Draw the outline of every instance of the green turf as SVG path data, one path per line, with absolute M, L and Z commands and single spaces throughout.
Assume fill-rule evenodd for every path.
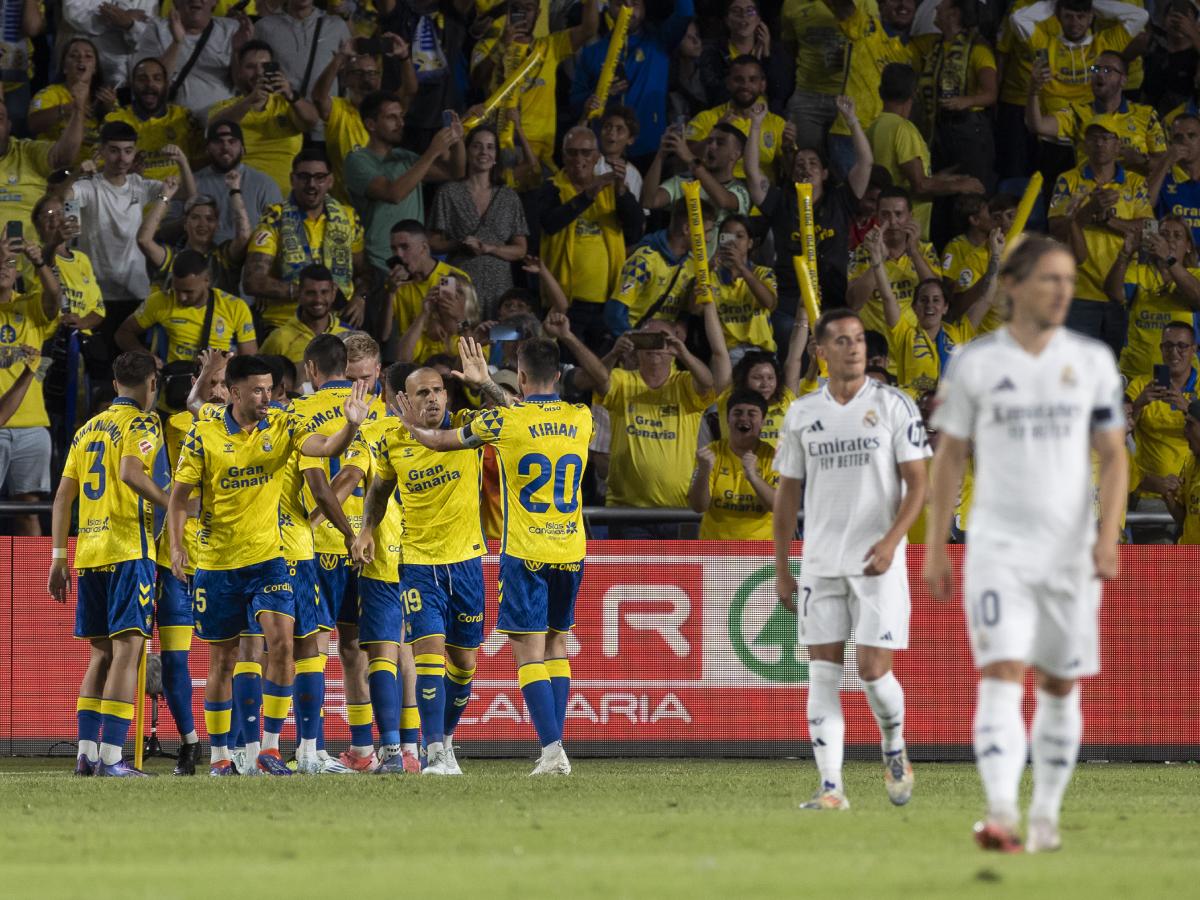
M 850 813 L 809 813 L 795 809 L 814 786 L 812 763 L 779 761 L 579 760 L 570 779 L 530 780 L 527 761 L 463 761 L 468 776 L 458 779 L 352 776 L 313 778 L 100 780 L 72 778 L 68 760 L 0 760 L 0 896 L 328 897 L 332 900 L 368 900 L 436 893 L 452 898 L 520 897 L 529 900 L 578 900 L 585 897 L 766 897 L 833 896 L 845 898 L 1020 897 L 1077 898 L 1198 896 L 1200 766 L 1080 766 L 1064 814 L 1064 851 L 1053 855 L 1004 857 L 981 853 L 970 841 L 969 830 L 981 804 L 976 772 L 968 765 L 918 765 L 916 796 L 904 810 L 888 805 L 878 766 L 851 763 L 846 774 Z M 156 760 L 151 771 L 168 771 Z

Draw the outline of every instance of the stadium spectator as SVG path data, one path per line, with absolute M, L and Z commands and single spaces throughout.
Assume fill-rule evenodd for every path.
M 66 127 L 61 135 L 53 142 L 15 137 L 12 132 L 13 122 L 4 103 L 0 101 L 0 177 L 6 188 L 0 195 L 0 214 L 8 221 L 20 221 L 23 228 L 30 223 L 30 213 L 35 203 L 46 191 L 48 178 L 52 172 L 70 166 L 78 156 L 83 138 L 88 101 L 86 88 L 80 85 L 72 89 L 72 103 Z
M 620 287 L 604 307 L 604 318 L 609 334 L 615 337 L 640 328 L 649 321 L 657 319 L 676 321 L 689 310 L 695 274 L 695 262 L 692 255 L 686 200 L 680 199 L 673 204 L 667 229 L 649 234 L 633 251 L 622 268 L 619 281 Z M 711 205 L 701 201 L 702 219 L 706 234 L 712 226 L 714 217 Z
M 641 199 L 643 206 L 650 209 L 668 208 L 683 198 L 683 182 L 695 180 L 700 182 L 702 199 L 712 207 L 715 217 L 711 224 L 718 225 L 729 214 L 748 215 L 752 206 L 745 182 L 734 174 L 740 163 L 747 140 L 746 134 L 727 122 L 717 122 L 701 145 L 699 155 L 693 154 L 692 147 L 677 129 L 671 128 L 664 133 L 662 145 L 645 175 Z M 662 181 L 664 155 L 671 153 L 690 174 L 673 176 Z M 715 234 L 708 234 L 708 244 L 715 244 Z
M 302 149 L 303 135 L 317 123 L 318 115 L 311 102 L 296 93 L 281 70 L 270 46 L 260 40 L 245 42 L 238 52 L 233 71 L 235 95 L 214 105 L 209 109 L 210 136 L 213 124 L 226 122 L 238 125 L 245 163 L 271 177 L 285 196 L 291 188 L 290 174 L 293 158 Z
M 364 242 L 362 226 L 354 210 L 328 197 L 332 171 L 323 151 L 314 148 L 299 152 L 292 161 L 291 191 L 283 203 L 269 208 L 256 227 L 245 266 L 244 289 L 258 299 L 264 322 L 273 327 L 284 323 L 294 312 L 300 271 L 314 263 L 319 263 L 331 270 L 345 305 L 338 312 L 347 324 L 357 327 L 363 323 L 369 274 L 363 253 Z
M 841 92 L 852 98 L 861 121 L 872 124 L 883 109 L 880 94 L 881 73 L 888 63 L 901 63 L 912 66 L 915 61 L 914 49 L 909 45 L 909 34 L 916 5 L 915 0 L 886 0 L 879 4 L 879 17 L 871 15 L 865 4 L 856 4 L 855 0 L 826 0 L 837 21 L 837 25 L 853 48 L 841 66 L 846 69 Z M 839 174 L 847 174 L 855 163 L 853 134 L 848 123 L 835 119 L 827 137 L 833 169 Z
M 81 232 L 78 216 L 65 216 L 63 202 L 55 196 L 47 195 L 40 199 L 33 208 L 33 219 L 37 234 L 60 286 L 62 301 L 60 321 L 63 326 L 86 333 L 100 326 L 105 317 L 105 303 L 90 260 L 85 253 L 71 245 Z
M 843 92 L 845 83 L 845 64 L 849 55 L 849 40 L 839 25 L 831 4 L 823 0 L 786 0 L 781 11 L 780 45 L 776 54 L 794 65 L 794 76 L 789 83 L 795 88 L 786 105 L 786 118 L 796 129 L 796 141 L 799 146 L 825 149 L 827 133 L 839 115 L 835 100 Z
M 950 291 L 950 313 L 947 318 L 955 320 L 977 301 L 988 285 L 984 277 L 991 267 L 993 260 L 990 248 L 991 238 L 994 233 L 1007 234 L 1018 199 L 1011 194 L 999 194 L 989 200 L 980 194 L 963 194 L 955 200 L 955 218 L 966 225 L 964 233 L 949 241 L 944 248 L 942 266 L 944 280 Z M 993 305 L 977 329 L 980 334 L 993 331 L 1003 323 L 998 311 Z
M 392 226 L 406 219 L 426 220 L 422 186 L 424 182 L 439 182 L 462 177 L 467 167 L 461 123 L 453 112 L 450 124 L 439 131 L 420 156 L 401 147 L 404 128 L 404 106 L 397 95 L 377 92 L 364 99 L 360 112 L 370 139 L 366 147 L 351 154 L 345 160 L 344 179 L 351 202 L 360 213 L 364 224 L 367 261 L 383 274 L 389 269 L 386 262 L 390 255 L 390 237 Z
M 359 112 L 366 97 L 380 90 L 382 69 L 379 61 L 374 55 L 357 53 L 355 41 L 344 41 L 313 85 L 312 101 L 324 126 L 326 147 L 334 172 L 333 196 L 342 201 L 349 201 L 344 184 L 344 162 L 348 155 L 367 146 L 369 137 Z M 396 35 L 383 35 L 388 42 L 386 56 L 400 61 L 401 83 L 395 92 L 406 112 L 418 89 L 418 83 L 408 43 Z M 334 84 L 340 80 L 343 96 L 334 95 Z
M 8 0 L 3 9 L 4 32 L 0 45 L 0 53 L 3 59 L 2 80 L 0 78 L 0 95 L 18 122 L 21 136 L 26 136 L 30 133 L 25 127 L 25 120 L 33 93 L 31 82 L 35 75 L 34 43 L 32 39 L 43 34 L 46 29 L 46 13 L 44 3 L 39 0 Z
M 749 221 L 743 215 L 735 215 L 725 219 L 719 229 L 717 253 L 713 261 L 715 302 L 731 361 L 735 365 L 744 354 L 756 348 L 773 353 L 776 346 L 770 323 L 770 315 L 778 303 L 775 272 L 767 266 L 751 266 L 750 253 L 753 246 Z
M 629 107 L 618 105 L 607 108 L 601 117 L 598 142 L 599 155 L 592 174 L 602 176 L 614 171 L 615 167 L 622 166 L 624 170 L 626 189 L 636 197 L 641 197 L 643 181 L 642 173 L 629 162 L 627 156 L 629 149 L 636 140 L 640 127 L 635 111 Z
M 155 15 L 158 5 L 157 0 L 126 0 L 120 5 L 109 2 L 97 3 L 93 0 L 63 0 L 61 7 L 62 38 L 80 36 L 89 38 L 98 50 L 106 70 L 112 79 L 111 86 L 116 90 L 125 85 L 129 62 L 141 31 Z
M 882 106 L 881 114 L 866 128 L 874 162 L 887 170 L 895 183 L 908 189 L 913 199 L 913 216 L 920 226 L 922 238 L 929 239 L 934 199 L 964 193 L 984 193 L 984 185 L 976 178 L 947 171 L 931 174 L 931 155 L 929 147 L 919 130 L 910 120 L 917 92 L 917 74 L 908 64 L 892 63 L 883 68 L 879 87 Z
M 604 381 L 587 373 L 575 381 L 580 390 L 591 388 L 610 416 L 612 436 L 608 474 L 606 505 L 617 507 L 662 508 L 685 507 L 700 418 L 715 398 L 713 375 L 709 368 L 688 350 L 682 339 L 684 329 L 680 323 L 653 319 L 638 331 L 639 340 L 645 340 L 646 349 L 637 349 L 637 370 L 612 369 Z M 625 539 L 672 539 L 679 536 L 678 524 L 639 520 L 611 525 L 609 537 Z M 614 349 L 622 353 L 633 339 L 625 335 Z M 684 368 L 673 367 L 677 359 Z
M 675 0 L 670 14 L 657 28 L 646 24 L 646 0 L 620 0 L 619 5 L 632 8 L 621 78 L 615 79 L 609 94 L 610 99 L 636 109 L 641 128 L 629 155 L 635 160 L 652 155 L 659 144 L 666 125 L 670 57 L 681 40 L 694 13 L 694 0 Z M 605 37 L 582 49 L 577 56 L 575 77 L 571 87 L 571 106 L 576 116 L 586 110 L 588 100 L 594 93 L 607 51 L 610 37 Z M 614 16 L 617 3 L 608 7 Z
M 1170 110 L 1186 102 L 1193 96 L 1195 75 L 1200 61 L 1200 12 L 1190 0 L 1170 0 L 1164 5 L 1155 4 L 1155 17 L 1164 28 L 1152 25 L 1148 28 L 1151 44 L 1144 57 L 1145 78 L 1142 92 L 1143 98 L 1159 109 Z
M 141 264 L 136 238 L 142 221 L 143 209 L 153 198 L 162 196 L 163 183 L 132 172 L 136 155 L 137 132 L 126 122 L 105 122 L 100 131 L 100 155 L 104 165 L 100 175 L 82 174 L 69 188 L 80 207 L 80 247 L 91 261 L 109 312 L 109 323 L 115 328 L 149 292 L 150 282 L 145 266 Z
M 168 99 L 199 117 L 215 104 L 231 96 L 234 88 L 230 77 L 231 61 L 240 47 L 253 36 L 253 26 L 244 13 L 236 18 L 214 17 L 215 0 L 185 0 L 174 6 L 169 15 L 149 20 L 140 35 L 132 57 L 134 61 L 149 57 L 161 60 L 169 80 Z
M 176 255 L 171 272 L 170 289 L 156 288 L 132 314 L 122 322 L 115 336 L 117 346 L 123 350 L 144 349 L 143 340 L 149 330 L 158 325 L 165 339 L 154 349 L 164 363 L 191 362 L 201 350 L 212 348 L 244 355 L 256 353 L 258 347 L 255 329 L 249 308 L 241 298 L 213 288 L 208 260 L 197 251 L 184 249 Z
M 1179 530 L 1178 544 L 1189 546 L 1200 545 L 1200 402 L 1194 400 L 1187 407 L 1184 431 L 1188 453 L 1178 479 L 1179 484 L 1165 495 L 1168 508 Z
M 476 43 L 471 58 L 471 80 L 484 97 L 492 94 L 533 54 L 539 54 L 543 60 L 524 80 L 517 102 L 522 128 L 537 158 L 544 164 L 551 164 L 557 128 L 557 73 L 562 62 L 571 57 L 595 37 L 599 28 L 599 0 L 582 0 L 580 22 L 573 27 L 535 38 L 533 32 L 538 22 L 541 0 L 509 0 L 506 15 L 494 20 L 491 30 Z
M 401 336 L 408 331 L 416 318 L 422 313 L 427 297 L 435 294 L 440 286 L 452 279 L 470 284 L 471 280 L 467 273 L 433 257 L 427 231 L 419 220 L 404 220 L 393 226 L 391 236 L 392 259 L 388 285 L 392 293 L 383 320 L 382 333 L 387 340 L 394 333 Z
M 884 273 L 905 318 L 911 316 L 910 308 L 916 285 L 922 281 L 941 277 L 941 268 L 932 246 L 920 240 L 920 225 L 913 219 L 910 195 L 903 187 L 890 187 L 880 192 L 878 203 L 878 217 L 886 251 L 882 270 L 873 267 L 865 244 L 860 244 L 852 258 L 849 286 L 846 293 L 847 306 L 858 312 L 866 329 L 885 335 L 891 331 L 885 320 L 882 296 L 877 287 L 877 275 Z
M 281 12 L 262 16 L 255 25 L 255 37 L 269 46 L 294 96 L 309 99 L 313 81 L 329 63 L 342 43 L 351 37 L 347 23 L 339 16 L 326 13 L 317 8 L 314 0 L 286 0 Z
M 1165 366 L 1152 374 L 1131 379 L 1124 394 L 1132 403 L 1132 416 L 1134 423 L 1135 463 L 1144 476 L 1141 486 L 1142 492 L 1164 495 L 1178 487 L 1178 477 L 1188 456 L 1188 443 L 1184 435 L 1185 413 L 1191 403 L 1197 399 L 1197 374 L 1196 343 L 1191 324 L 1169 322 L 1161 331 L 1161 351 Z
M 749 56 L 759 60 L 772 70 L 764 73 L 767 86 L 780 89 L 791 78 L 786 69 L 792 63 L 784 52 L 771 53 L 774 45 L 770 28 L 756 0 L 727 0 L 719 29 L 704 40 L 698 67 L 705 95 L 708 100 L 706 108 L 731 99 L 731 89 L 726 82 L 731 70 L 740 58 Z
M 332 311 L 337 289 L 331 272 L 322 265 L 311 265 L 300 272 L 296 314 L 268 335 L 260 348 L 263 355 L 282 355 L 298 365 L 303 362 L 305 349 L 314 337 L 321 334 L 342 335 L 352 333 Z
M 1140 175 L 1125 168 L 1117 160 L 1119 151 L 1118 126 L 1110 117 L 1097 117 L 1084 129 L 1089 163 L 1064 172 L 1057 181 L 1049 212 L 1050 233 L 1070 246 L 1079 265 L 1074 299 L 1067 321 L 1067 327 L 1106 342 L 1118 355 L 1127 331 L 1123 306 L 1109 302 L 1103 288 L 1104 281 L 1121 248 L 1124 234 L 1142 227 L 1141 219 L 1153 216 L 1145 181 Z
M 395 352 L 399 362 L 423 365 L 432 357 L 443 354 L 454 355 L 458 350 L 460 336 L 472 334 L 480 319 L 478 300 L 472 282 L 450 276 L 431 289 L 424 299 L 420 312 L 400 338 Z
M 10 352 L 25 347 L 39 350 L 59 325 L 60 287 L 53 269 L 47 265 L 37 244 L 10 237 L 0 245 L 0 351 Z M 12 501 L 35 501 L 50 491 L 50 470 L 51 448 L 47 410 L 44 401 L 41 381 L 35 378 L 29 385 L 16 410 L 0 428 L 0 487 Z M 15 532 L 20 535 L 40 535 L 41 527 L 37 515 L 15 515 L 10 518 Z M 33 267 L 38 285 L 28 284 L 23 293 L 18 291 L 19 258 L 23 254 Z M 0 395 L 6 394 L 20 377 L 22 367 L 14 363 L 0 369 Z
M 177 246 L 161 244 L 155 236 L 172 198 L 179 188 L 179 180 L 172 175 L 164 179 L 162 191 L 149 208 L 138 231 L 137 242 L 154 284 L 165 284 L 178 251 L 185 249 L 194 250 L 209 259 L 214 286 L 229 293 L 238 293 L 241 280 L 241 272 L 251 234 L 251 226 L 240 191 L 240 174 L 236 169 L 226 173 L 225 180 L 238 228 L 232 238 L 219 244 L 216 240 L 220 212 L 215 198 L 199 193 L 188 199 L 184 207 L 183 238 Z
M 105 117 L 104 122 L 122 122 L 129 125 L 137 134 L 140 174 L 147 178 L 159 180 L 175 173 L 186 179 L 191 175 L 183 171 L 186 160 L 200 156 L 201 134 L 196 121 L 188 110 L 168 101 L 169 88 L 166 70 L 159 59 L 148 58 L 136 63 L 131 76 L 131 99 L 128 106 L 120 106 Z M 179 153 L 169 151 L 173 147 L 179 148 Z
M 728 102 L 702 112 L 689 123 L 685 133 L 686 139 L 694 154 L 701 156 L 706 149 L 705 142 L 717 124 L 722 123 L 744 136 L 749 133 L 751 113 L 757 106 L 765 106 L 766 73 L 763 62 L 756 56 L 742 56 L 733 60 L 730 66 L 727 84 L 730 98 Z M 759 163 L 763 172 L 773 179 L 776 175 L 776 160 L 784 149 L 786 120 L 768 111 L 762 118 L 759 129 Z M 734 168 L 734 175 L 744 178 L 747 172 L 740 158 Z
M 1183 217 L 1191 229 L 1194 244 L 1200 237 L 1200 116 L 1189 113 L 1177 116 L 1171 125 L 1171 141 L 1166 154 L 1152 172 L 1149 181 L 1148 189 L 1158 217 L 1174 215 Z
M 760 438 L 773 446 L 777 443 L 787 410 L 796 397 L 815 388 L 815 383 L 810 387 L 801 381 L 801 368 L 808 330 L 805 325 L 792 341 L 793 348 L 782 365 L 774 354 L 763 351 L 751 351 L 742 356 L 732 370 L 730 384 L 719 392 L 717 403 L 705 413 L 698 435 L 698 446 L 703 447 L 723 437 L 729 437 L 727 429 L 730 398 L 733 394 L 748 390 L 757 393 L 768 406 L 761 425 Z
M 63 43 L 59 59 L 59 80 L 47 86 L 34 95 L 29 108 L 28 129 L 32 137 L 55 141 L 65 131 L 74 103 L 72 87 L 77 84 L 85 84 L 87 89 L 87 110 L 84 126 L 84 135 L 77 159 L 70 160 L 72 164 L 91 157 L 97 145 L 99 124 L 118 104 L 116 91 L 107 84 L 95 45 L 88 38 L 78 37 Z
M 1124 91 L 1127 80 L 1125 60 L 1119 52 L 1108 51 L 1098 55 L 1091 67 L 1091 96 L 1086 100 L 1077 100 L 1051 114 L 1042 112 L 1040 93 L 1053 77 L 1049 67 L 1036 61 L 1031 73 L 1029 101 L 1026 106 L 1026 124 L 1030 131 L 1045 139 L 1075 146 L 1075 163 L 1081 166 L 1087 159 L 1086 145 L 1083 139 L 1088 125 L 1098 117 L 1111 121 L 1121 142 L 1119 157 L 1121 164 L 1144 174 L 1150 172 L 1167 148 L 1166 137 L 1157 113 L 1152 107 L 1126 100 Z
M 700 540 L 769 540 L 772 534 L 772 515 L 778 476 L 773 470 L 774 447 L 759 438 L 766 411 L 766 401 L 752 389 L 734 393 L 729 399 L 728 436 L 702 447 L 696 452 L 696 462 L 688 492 L 688 504 L 693 511 L 702 513 L 699 534 Z
M 877 274 L 877 285 L 884 299 L 885 318 L 889 326 L 889 358 L 894 361 L 898 386 L 917 400 L 936 391 L 940 377 L 955 350 L 973 339 L 995 296 L 998 267 L 1003 243 L 998 239 L 992 248 L 992 261 L 984 277 L 985 289 L 978 298 L 955 323 L 946 321 L 949 309 L 944 282 L 936 278 L 920 282 L 916 287 L 911 306 L 914 318 L 904 318 L 895 296 L 886 282 L 886 270 L 882 263 L 886 253 L 881 233 L 875 232 L 866 240 L 872 268 Z
M 1158 223 L 1157 233 L 1126 232 L 1122 248 L 1107 275 L 1104 286 L 1110 303 L 1127 304 L 1129 320 L 1126 341 L 1119 358 L 1120 372 L 1128 379 L 1151 375 L 1156 367 L 1164 363 L 1161 347 L 1162 330 L 1167 322 L 1175 322 L 1190 328 L 1196 310 L 1200 310 L 1200 271 L 1191 231 L 1180 217 L 1166 217 Z M 1139 249 L 1143 261 L 1133 262 L 1133 254 Z
M 235 206 L 234 197 L 241 196 L 246 215 L 253 226 L 259 222 L 268 207 L 282 202 L 282 195 L 276 182 L 263 172 L 246 164 L 244 157 L 243 131 L 239 123 L 224 121 L 210 124 L 207 131 L 205 166 L 194 173 L 197 193 L 204 194 L 215 199 L 219 213 L 219 220 L 214 239 L 218 244 L 233 238 L 239 225 L 240 215 Z M 235 194 L 227 179 L 228 174 L 234 170 L 240 175 L 240 183 L 236 189 L 240 194 Z
M 931 167 L 936 171 L 951 170 L 976 179 L 990 192 L 995 186 L 995 142 L 991 113 L 998 97 L 998 80 L 996 60 L 989 42 L 978 31 L 979 5 L 973 0 L 939 0 L 933 19 L 938 33 L 913 38 L 922 62 L 919 71 L 919 97 L 923 114 L 922 133 L 931 150 Z
M 485 125 L 476 127 L 466 136 L 466 175 L 464 179 L 446 183 L 437 190 L 429 222 L 431 246 L 436 253 L 446 256 L 448 262 L 466 272 L 477 287 L 479 305 L 485 318 L 492 318 L 500 297 L 513 286 L 512 264 L 526 258 L 528 230 L 522 205 L 516 192 L 502 184 L 497 164 L 498 140 L 496 131 Z
M 602 348 L 608 339 L 604 319 L 604 304 L 617 292 L 627 253 L 641 235 L 644 217 L 638 197 L 627 189 L 622 163 L 614 163 L 610 173 L 599 177 L 593 173 L 599 156 L 595 134 L 585 127 L 573 127 L 563 136 L 563 168 L 534 193 L 526 208 L 537 211 L 540 230 L 540 256 L 570 301 L 568 312 L 573 332 L 592 348 Z
M 685 128 L 687 122 L 712 104 L 705 88 L 700 67 L 700 58 L 704 50 L 698 23 L 692 20 L 688 25 L 670 58 L 669 71 L 669 88 L 667 102 L 669 122 Z
M 803 247 L 799 239 L 798 202 L 795 183 L 811 185 L 817 263 L 816 272 L 818 292 L 836 305 L 846 294 L 848 261 L 850 257 L 850 236 L 859 205 L 866 194 L 871 177 L 873 161 L 870 144 L 858 119 L 854 101 L 844 95 L 835 99 L 835 108 L 847 124 L 853 136 L 853 162 L 844 180 L 833 177 L 823 148 L 824 141 L 798 146 L 791 155 L 789 177 L 781 179 L 782 184 L 774 185 L 762 175 L 758 160 L 758 134 L 765 111 L 761 106 L 752 110 L 746 158 L 747 186 L 752 200 L 769 223 L 776 253 L 775 272 L 780 302 L 773 316 L 776 343 L 785 354 L 800 304 L 799 286 L 792 258 L 803 255 Z

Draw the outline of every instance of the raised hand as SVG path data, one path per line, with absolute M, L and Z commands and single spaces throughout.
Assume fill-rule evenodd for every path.
M 490 380 L 490 371 L 481 346 L 474 338 L 467 336 L 459 338 L 458 348 L 462 366 L 462 371 L 452 371 L 452 375 L 467 384 L 476 388 Z
M 369 410 L 367 399 L 368 389 L 365 381 L 359 380 L 354 382 L 350 395 L 346 400 L 344 406 L 344 414 L 347 421 L 355 427 L 361 425 L 366 418 Z
M 550 336 L 560 340 L 567 338 L 571 334 L 570 321 L 566 314 L 558 311 L 551 311 L 544 320 L 543 325 L 543 331 Z
M 242 182 L 242 174 L 239 169 L 235 168 L 227 172 L 224 177 L 224 182 L 227 188 L 231 191 L 240 190 Z

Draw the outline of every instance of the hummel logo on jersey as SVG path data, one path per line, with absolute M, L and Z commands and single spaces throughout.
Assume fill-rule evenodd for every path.
M 1015 390 L 1015 384 L 1006 376 L 993 388 L 993 392 L 1008 391 Z
M 810 427 L 810 431 L 815 432 L 824 431 L 823 426 L 820 420 L 815 420 Z

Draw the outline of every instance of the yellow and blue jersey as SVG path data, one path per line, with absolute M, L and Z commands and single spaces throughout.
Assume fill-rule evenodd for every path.
M 183 441 L 175 474 L 175 482 L 199 486 L 201 507 L 194 563 L 199 570 L 229 570 L 251 566 L 283 556 L 278 511 L 283 480 L 280 476 L 294 450 L 296 441 L 311 434 L 290 411 L 271 408 L 264 419 L 245 430 L 233 418 L 231 407 L 218 420 L 197 420 Z
M 404 518 L 401 498 L 398 485 L 389 498 L 384 517 L 377 525 L 375 531 L 375 553 L 372 561 L 362 568 L 361 577 L 394 584 L 399 584 L 399 567 L 402 561 L 402 545 L 404 530 Z M 361 433 L 371 452 L 371 469 L 366 480 L 367 485 L 377 475 L 381 473 L 381 458 L 384 453 L 388 436 L 399 424 L 399 420 L 392 416 L 381 416 L 375 420 L 364 423 Z
M 572 563 L 584 559 L 586 548 L 580 485 L 594 428 L 592 414 L 588 406 L 565 403 L 556 394 L 531 396 L 513 406 L 482 411 L 460 431 L 467 447 L 490 443 L 496 447 L 500 470 L 504 523 L 503 554 L 542 563 Z
M 154 560 L 153 505 L 123 483 L 120 477 L 121 461 L 126 457 L 136 457 L 148 475 L 152 473 L 155 459 L 162 445 L 162 436 L 158 417 L 141 409 L 133 399 L 118 397 L 108 409 L 89 420 L 74 436 L 62 475 L 79 482 L 78 538 L 75 559 L 76 569 L 94 568 L 137 559 Z
M 298 398 L 290 405 L 291 412 L 315 434 L 332 435 L 345 425 L 344 406 L 352 391 L 352 383 L 347 380 L 328 381 L 314 394 Z M 298 465 L 300 473 L 310 469 L 321 469 L 330 483 L 344 465 L 349 464 L 359 468 L 366 475 L 369 471 L 369 449 L 360 435 L 350 445 L 339 457 L 327 458 L 300 457 Z M 348 555 L 342 535 L 332 523 L 326 519 L 312 529 L 314 553 Z M 343 508 L 353 528 L 358 529 L 361 525 L 365 487 L 360 483 L 344 501 Z M 311 512 L 317 505 L 314 497 L 301 478 L 302 501 L 305 508 Z M 376 419 L 382 412 L 382 403 L 377 399 L 369 408 L 367 422 Z
M 385 481 L 395 480 L 403 512 L 403 560 L 406 565 L 444 565 L 481 557 L 486 550 L 480 517 L 481 497 L 481 461 L 478 449 L 444 452 L 431 451 L 417 443 L 407 428 L 397 422 L 378 442 L 376 459 L 378 476 Z M 461 413 L 444 419 L 443 427 L 463 427 L 471 413 Z

